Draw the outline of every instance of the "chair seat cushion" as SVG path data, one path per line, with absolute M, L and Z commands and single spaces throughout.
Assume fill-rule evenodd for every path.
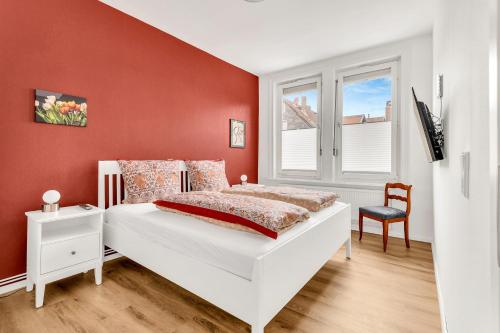
M 406 216 L 406 212 L 402 210 L 390 207 L 382 206 L 371 206 L 367 207 L 360 207 L 359 209 L 360 213 L 361 213 L 365 215 L 369 215 L 380 218 L 381 219 L 387 219 L 402 218 Z

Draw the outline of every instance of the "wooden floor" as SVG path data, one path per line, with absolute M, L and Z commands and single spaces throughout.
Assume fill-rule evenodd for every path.
M 353 251 L 351 260 L 345 260 L 343 250 L 334 256 L 266 327 L 265 333 L 290 332 L 318 333 L 347 332 L 440 332 L 440 322 L 430 244 L 413 242 L 410 250 L 405 249 L 403 240 L 390 237 L 387 254 L 383 254 L 381 237 L 365 233 L 360 244 L 357 233 L 353 233 Z M 0 332 L 221 332 L 234 333 L 251 331 L 248 325 L 126 258 L 105 263 L 102 286 L 94 285 L 92 272 L 82 274 L 48 285 L 46 289 L 45 306 L 40 309 L 34 309 L 34 292 L 27 293 L 23 290 L 4 298 L 0 298 Z

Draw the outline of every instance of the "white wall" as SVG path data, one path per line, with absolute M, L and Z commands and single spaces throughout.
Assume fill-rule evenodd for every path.
M 273 154 L 274 144 L 272 134 L 273 87 L 277 83 L 297 78 L 321 73 L 323 78 L 322 91 L 322 105 L 323 133 L 333 132 L 334 89 L 335 74 L 338 70 L 376 61 L 401 58 L 400 77 L 400 90 L 399 163 L 399 180 L 414 185 L 410 229 L 410 238 L 431 242 L 433 238 L 432 193 L 432 166 L 426 162 L 426 158 L 414 117 L 410 88 L 414 86 L 420 99 L 431 105 L 432 87 L 432 36 L 427 35 L 340 56 L 274 73 L 260 76 L 259 137 L 259 183 L 284 183 L 273 179 Z M 285 183 L 307 186 L 315 186 L 340 193 L 343 201 L 350 202 L 353 208 L 353 228 L 357 229 L 357 208 L 361 205 L 383 204 L 383 185 L 341 184 L 333 180 L 335 162 L 332 155 L 330 160 L 323 160 L 321 166 L 325 177 L 317 181 L 309 182 L 288 181 Z M 390 234 L 399 237 L 403 235 L 402 224 L 391 224 Z M 368 222 L 365 230 L 380 233 L 381 229 L 380 223 Z M 332 152 L 333 140 L 323 138 L 322 147 L 324 152 Z
M 441 0 L 436 2 L 437 8 L 434 30 L 434 74 L 444 74 L 444 114 L 446 149 L 446 159 L 434 165 L 434 180 L 435 260 L 448 332 L 498 332 L 498 270 L 496 264 L 496 180 L 497 149 L 496 134 L 496 109 L 490 111 L 489 78 L 489 67 L 490 39 L 494 34 L 490 29 L 490 20 L 496 13 L 494 0 Z M 460 153 L 470 151 L 470 196 L 467 200 L 461 193 L 461 176 Z M 434 110 L 438 108 L 440 103 L 438 99 L 434 99 Z

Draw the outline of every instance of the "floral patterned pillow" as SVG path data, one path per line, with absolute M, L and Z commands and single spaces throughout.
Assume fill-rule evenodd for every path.
M 122 202 L 130 204 L 151 202 L 163 198 L 166 194 L 179 193 L 181 188 L 180 181 L 180 169 L 178 160 L 119 160 L 118 162 L 121 169 L 124 182 L 127 193 L 127 198 Z
M 195 191 L 220 191 L 229 187 L 225 172 L 225 161 L 223 160 L 216 161 L 206 160 L 201 160 L 199 161 L 185 161 L 192 190 Z

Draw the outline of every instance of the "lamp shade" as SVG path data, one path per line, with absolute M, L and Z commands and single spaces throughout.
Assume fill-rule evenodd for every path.
M 61 196 L 59 192 L 55 190 L 48 190 L 43 194 L 42 198 L 45 204 L 54 204 L 60 201 Z

